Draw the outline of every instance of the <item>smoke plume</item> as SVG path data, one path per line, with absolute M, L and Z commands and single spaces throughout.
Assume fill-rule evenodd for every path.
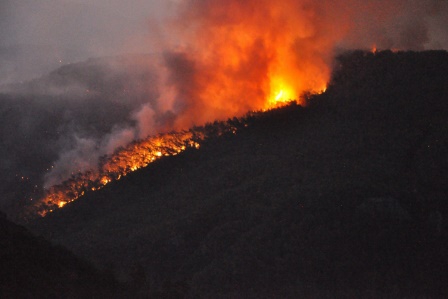
M 72 172 L 94 166 L 99 156 L 106 154 L 136 138 L 167 131 L 184 129 L 210 121 L 243 115 L 246 111 L 265 109 L 290 99 L 299 99 L 303 92 L 323 92 L 330 78 L 334 55 L 345 49 L 383 49 L 416 50 L 448 48 L 448 1 L 422 0 L 338 0 L 334 1 L 288 0 L 271 1 L 265 0 L 194 0 L 160 1 L 148 6 L 147 2 L 133 0 L 130 9 L 119 1 L 97 1 L 95 5 L 81 0 L 51 1 L 44 5 L 29 1 L 30 7 L 13 4 L 12 0 L 2 4 L 8 13 L 1 21 L 11 29 L 0 29 L 1 36 L 11 44 L 35 43 L 39 40 L 54 41 L 48 43 L 58 62 L 68 58 L 76 60 L 84 55 L 97 56 L 140 52 L 155 53 L 150 63 L 141 58 L 135 58 L 123 77 L 114 77 L 117 67 L 101 73 L 107 83 L 99 91 L 97 83 L 81 82 L 79 90 L 110 96 L 110 108 L 117 103 L 131 107 L 127 119 L 110 127 L 101 137 L 77 133 L 69 147 L 61 153 L 53 171 L 48 174 L 46 187 L 59 182 Z M 67 48 L 76 53 L 70 55 L 62 50 Z M 20 26 L 18 15 L 28 26 Z M 145 72 L 155 74 L 152 78 L 146 77 Z M 10 14 L 17 16 L 10 23 Z M 45 14 L 53 17 L 38 18 Z M 1 84 L 11 79 L 4 79 Z
M 336 52 L 345 49 L 370 49 L 374 47 L 380 49 L 421 50 L 447 46 L 446 33 L 448 2 L 432 1 L 381 0 L 373 1 L 348 0 L 340 1 L 310 1 L 306 0 L 258 1 L 185 0 L 180 2 L 176 16 L 165 28 L 170 39 L 170 45 L 165 51 L 165 63 L 170 73 L 167 84 L 174 93 L 173 101 L 176 108 L 176 125 L 180 127 L 189 126 L 196 122 L 202 122 L 241 114 L 249 110 L 265 108 L 277 100 L 297 99 L 305 91 L 318 92 L 325 89 L 331 73 L 332 60 Z

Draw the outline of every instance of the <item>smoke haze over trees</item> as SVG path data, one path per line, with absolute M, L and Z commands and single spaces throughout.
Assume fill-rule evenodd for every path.
M 337 46 L 348 48 L 370 47 L 375 43 L 379 48 L 422 49 L 447 48 L 447 1 L 424 0 L 366 1 L 354 0 L 324 1 L 288 0 L 274 2 L 264 1 L 173 1 L 151 1 L 135 0 L 124 2 L 115 0 L 111 1 L 61 0 L 39 1 L 24 0 L 20 1 L 7 0 L 0 3 L 0 84 L 29 79 L 35 76 L 44 74 L 62 63 L 75 62 L 94 56 L 114 55 L 131 52 L 153 52 L 165 48 L 159 37 L 176 42 L 179 36 L 174 35 L 166 20 L 181 11 L 180 18 L 191 21 L 191 17 L 207 21 L 201 25 L 206 26 L 214 25 L 209 17 L 228 11 L 233 21 L 238 20 L 239 16 L 267 9 L 272 11 L 287 6 L 290 12 L 282 18 L 289 22 L 291 17 L 308 20 L 301 27 L 308 33 L 305 39 L 317 35 L 338 37 Z M 220 15 L 215 21 L 230 21 Z M 269 15 L 263 14 L 269 19 Z
M 192 295 L 247 295 L 248 288 L 257 294 L 302 297 L 315 294 L 326 296 L 329 290 L 346 298 L 353 295 L 428 296 L 446 298 L 445 270 L 447 266 L 447 107 L 447 52 L 353 52 L 334 58 L 348 49 L 411 50 L 448 49 L 448 1 L 428 0 L 335 0 L 228 1 L 214 0 L 129 1 L 107 0 L 5 0 L 0 3 L 0 209 L 16 221 L 27 222 L 20 212 L 43 194 L 45 189 L 89 168 L 97 167 L 99 158 L 136 139 L 159 133 L 244 115 L 247 111 L 265 109 L 271 100 L 283 94 L 309 105 L 308 109 L 293 105 L 250 120 L 253 126 L 234 136 L 208 142 L 201 152 L 191 151 L 159 162 L 72 204 L 28 226 L 103 268 L 116 260 L 124 273 L 140 282 L 142 293 L 157 296 L 159 290 L 175 290 Z M 1 248 L 30 270 L 34 267 L 22 250 L 41 244 L 43 254 L 34 257 L 47 264 L 46 252 L 60 256 L 89 277 L 99 274 L 91 267 L 44 242 L 38 243 L 0 215 L 6 246 Z M 326 93 L 311 96 L 328 88 Z
M 301 92 L 323 90 L 330 77 L 335 53 L 345 48 L 392 48 L 417 50 L 447 47 L 446 35 L 448 3 L 438 1 L 320 1 L 291 0 L 275 1 L 129 1 L 124 4 L 119 1 L 97 1 L 93 3 L 80 0 L 8 1 L 0 3 L 0 86 L 4 142 L 0 150 L 5 157 L 0 166 L 7 177 L 3 181 L 6 187 L 12 181 L 24 177 L 29 189 L 38 196 L 35 185 L 48 187 L 67 178 L 73 173 L 95 167 L 99 157 L 137 138 L 164 131 L 183 129 L 209 121 L 242 115 L 248 111 L 265 108 L 266 102 L 284 88 L 290 90 L 289 97 L 299 99 Z M 4 201 L 14 197 L 16 190 L 8 188 Z M 40 148 L 38 158 L 30 153 L 33 146 Z M 144 53 L 137 55 L 117 55 L 123 53 Z M 105 56 L 109 58 L 85 59 Z
M 164 291 L 190 298 L 324 298 L 328 297 L 385 298 L 446 298 L 448 290 L 445 282 L 448 250 L 447 217 L 448 142 L 447 97 L 448 55 L 446 51 L 410 52 L 376 52 L 354 51 L 341 55 L 336 62 L 337 68 L 325 94 L 307 96 L 307 108 L 293 104 L 280 109 L 251 115 L 236 133 L 207 140 L 200 148 L 162 159 L 72 203 L 27 226 L 100 266 L 105 267 L 113 263 L 119 277 L 132 277 L 138 272 L 142 294 L 159 298 Z

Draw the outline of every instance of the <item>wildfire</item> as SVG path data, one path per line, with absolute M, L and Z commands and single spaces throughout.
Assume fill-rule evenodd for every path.
M 207 133 L 205 127 L 197 128 L 193 130 L 163 134 L 151 137 L 144 140 L 133 142 L 125 148 L 116 152 L 111 156 L 103 157 L 102 161 L 97 169 L 92 169 L 86 172 L 77 174 L 73 176 L 59 185 L 51 187 L 44 198 L 35 203 L 39 210 L 38 215 L 45 216 L 48 212 L 52 212 L 58 208 L 62 208 L 67 204 L 76 200 L 87 192 L 96 191 L 101 189 L 108 184 L 112 182 L 120 179 L 128 174 L 141 168 L 163 157 L 176 155 L 184 151 L 189 148 L 200 149 L 200 143 L 206 138 L 230 132 L 234 134 L 238 129 L 234 123 L 222 123 L 217 132 L 215 131 Z
M 64 207 L 67 203 L 66 201 L 59 201 L 57 205 L 58 205 L 59 209 L 60 208 Z
M 270 96 L 268 97 L 266 106 L 263 108 L 267 109 L 283 105 L 286 103 L 297 99 L 298 97 L 294 89 L 281 81 L 283 80 L 277 79 L 272 79 L 271 82 L 271 89 L 272 91 Z
M 166 128 L 163 120 L 155 132 L 174 130 L 181 132 L 159 135 L 132 143 L 124 149 L 102 159 L 98 166 L 86 172 L 76 174 L 61 184 L 50 188 L 45 198 L 40 201 L 42 215 L 77 199 L 85 193 L 98 190 L 110 183 L 163 157 L 176 155 L 189 148 L 199 148 L 201 142 L 210 135 L 198 130 L 180 131 L 209 122 L 242 116 L 249 111 L 266 110 L 283 105 L 290 101 L 300 101 L 301 94 L 325 92 L 330 76 L 333 56 L 337 48 L 357 44 L 360 37 L 367 40 L 359 42 L 365 47 L 370 47 L 374 55 L 383 45 L 360 29 L 372 28 L 366 32 L 384 32 L 378 25 L 394 28 L 392 21 L 398 16 L 400 21 L 406 19 L 401 16 L 402 2 L 396 2 L 386 5 L 381 1 L 357 1 L 351 5 L 331 2 L 286 0 L 275 1 L 263 0 L 212 0 L 202 1 L 184 0 L 176 2 L 176 13 L 170 16 L 169 23 L 163 23 L 160 44 L 156 36 L 150 39 L 167 48 L 161 49 L 160 85 L 157 89 L 160 99 L 154 112 L 173 116 Z M 237 132 L 236 128 L 228 124 L 220 129 L 229 132 Z M 124 88 L 122 93 L 133 94 L 129 88 Z M 403 39 L 400 30 L 398 40 Z M 380 35 L 381 40 L 388 36 Z M 91 94 L 91 89 L 84 92 Z
M 290 0 L 274 1 L 240 1 L 234 0 L 224 1 L 213 0 L 204 2 L 184 1 L 170 27 L 174 43 L 168 56 L 169 86 L 174 98 L 182 98 L 187 100 L 188 104 L 180 117 L 176 119 L 176 128 L 188 128 L 195 124 L 236 116 L 241 116 L 248 111 L 266 110 L 292 101 L 301 101 L 300 96 L 306 92 L 320 92 L 325 88 L 330 76 L 330 63 L 333 43 L 342 32 L 333 29 L 331 39 L 316 23 L 316 12 L 296 1 Z M 178 73 L 179 68 L 187 76 Z
M 342 33 L 332 27 L 330 38 L 326 29 L 315 25 L 317 7 L 302 5 L 294 0 L 272 1 L 242 1 L 232 0 L 226 1 L 212 0 L 208 1 L 182 1 L 179 11 L 168 30 L 174 44 L 164 53 L 163 78 L 167 77 L 160 89 L 163 107 L 173 105 L 165 110 L 177 113 L 169 130 L 183 130 L 212 121 L 242 116 L 249 111 L 266 110 L 283 105 L 290 101 L 300 101 L 300 96 L 306 92 L 324 92 L 330 75 L 330 57 L 332 53 L 332 46 Z M 158 135 L 132 144 L 110 156 L 104 158 L 97 167 L 83 173 L 76 174 L 61 184 L 50 188 L 42 202 L 42 215 L 77 199 L 86 192 L 101 189 L 106 185 L 163 157 L 176 155 L 189 148 L 199 148 L 201 142 L 210 135 L 195 130 Z M 220 129 L 231 133 L 237 130 L 230 125 Z
M 277 101 L 281 100 L 283 96 L 283 90 L 280 90 L 280 91 L 277 95 L 275 99 Z

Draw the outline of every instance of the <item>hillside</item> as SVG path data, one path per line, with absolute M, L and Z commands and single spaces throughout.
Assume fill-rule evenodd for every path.
M 110 274 L 98 271 L 86 261 L 81 260 L 64 248 L 53 245 L 41 238 L 37 238 L 24 228 L 7 220 L 4 215 L 0 213 L 0 262 L 1 266 L 0 277 L 0 297 L 5 298 L 91 298 L 100 296 L 114 298 L 126 291 Z
M 136 266 L 140 271 L 140 294 L 159 297 L 161 293 L 196 298 L 275 298 L 322 298 L 335 296 L 361 298 L 445 298 L 448 294 L 446 283 L 447 256 L 448 130 L 448 54 L 442 51 L 393 53 L 386 51 L 375 54 L 357 51 L 340 55 L 332 81 L 324 95 L 309 95 L 307 108 L 295 105 L 249 117 L 247 128 L 242 128 L 237 134 L 209 140 L 198 150 L 188 150 L 180 155 L 160 160 L 97 192 L 90 193 L 64 208 L 28 225 L 31 230 L 63 245 L 101 268 L 113 268 L 120 277 L 128 280 Z

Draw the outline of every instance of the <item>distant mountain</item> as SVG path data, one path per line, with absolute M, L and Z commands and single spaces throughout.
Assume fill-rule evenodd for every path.
M 130 279 L 139 268 L 140 294 L 157 297 L 165 296 L 195 298 L 322 298 L 328 297 L 381 298 L 444 298 L 448 296 L 446 273 L 448 266 L 447 220 L 448 216 L 448 87 L 448 55 L 445 51 L 411 52 L 371 52 L 355 51 L 341 55 L 336 61 L 334 74 L 326 92 L 320 95 L 308 95 L 306 108 L 295 105 L 255 115 L 247 120 L 248 126 L 233 134 L 209 140 L 198 150 L 188 150 L 178 156 L 162 159 L 96 192 L 89 193 L 75 202 L 28 225 L 31 230 L 67 247 L 76 254 L 103 268 L 112 266 L 120 277 Z
M 83 56 L 86 57 L 87 53 L 73 50 L 74 49 L 63 49 L 53 46 L 22 44 L 13 45 L 0 47 L 0 85 L 27 81 L 44 75 L 64 64 L 81 60 Z

